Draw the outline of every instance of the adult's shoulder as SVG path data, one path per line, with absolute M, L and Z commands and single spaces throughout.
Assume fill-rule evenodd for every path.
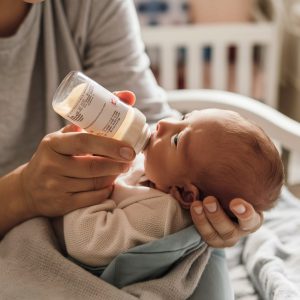
M 131 0 L 52 0 L 55 2 L 62 2 L 64 10 L 68 20 L 71 21 L 70 24 L 73 28 L 76 23 L 80 23 L 84 20 L 87 22 L 92 23 L 97 20 L 101 19 L 105 19 L 113 16 L 114 12 L 121 6 L 127 7 L 126 6 L 132 7 L 133 1 Z
M 51 0 L 56 3 L 55 7 L 62 7 L 64 16 L 78 51 L 82 54 L 88 41 L 98 44 L 100 38 L 100 43 L 107 41 L 108 37 L 113 35 L 113 33 L 119 32 L 118 28 L 128 28 L 128 23 L 132 23 L 134 19 L 134 5 L 132 0 Z M 113 26 L 115 30 L 111 31 Z

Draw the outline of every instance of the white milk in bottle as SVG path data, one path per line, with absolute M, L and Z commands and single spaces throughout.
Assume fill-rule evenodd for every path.
M 124 103 L 115 95 L 97 83 L 80 72 L 72 71 L 67 75 L 58 88 L 54 96 L 53 103 L 54 110 L 60 115 L 69 121 L 77 125 L 88 132 L 93 134 L 112 138 L 123 141 L 131 145 L 137 154 L 146 146 L 151 134 L 145 116 L 139 110 Z

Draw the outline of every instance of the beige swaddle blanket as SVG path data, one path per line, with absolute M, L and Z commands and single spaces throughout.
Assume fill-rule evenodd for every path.
M 0 244 L 0 291 L 2 300 L 10 299 L 49 299 L 53 300 L 64 299 L 80 300 L 97 299 L 123 300 L 146 299 L 152 300 L 181 299 L 187 299 L 191 295 L 198 283 L 209 257 L 209 248 L 203 247 L 190 254 L 174 267 L 162 278 L 134 284 L 119 289 L 107 283 L 68 260 L 61 253 L 56 237 L 48 220 L 44 218 L 36 218 L 21 224 L 10 231 L 3 239 Z

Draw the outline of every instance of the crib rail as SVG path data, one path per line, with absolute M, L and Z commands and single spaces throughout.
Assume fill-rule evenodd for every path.
M 249 119 L 255 122 L 265 130 L 268 135 L 286 149 L 300 153 L 300 123 L 295 121 L 279 112 L 273 108 L 245 96 L 230 92 L 213 90 L 204 90 L 182 90 L 170 91 L 167 93 L 168 101 L 171 107 L 181 112 L 188 112 L 197 109 L 214 108 L 234 110 Z
M 265 75 L 263 102 L 273 107 L 277 107 L 277 90 L 278 82 L 280 47 L 279 49 L 280 34 L 277 22 L 264 22 L 253 23 L 196 25 L 176 26 L 148 27 L 142 27 L 142 36 L 147 49 L 153 48 L 158 49 L 160 53 L 159 60 L 160 78 L 159 82 L 164 89 L 171 90 L 177 88 L 176 77 L 177 72 L 176 53 L 179 47 L 184 47 L 186 51 L 185 78 L 186 88 L 195 89 L 203 87 L 203 67 L 204 62 L 200 52 L 205 47 L 210 47 L 214 50 L 212 52 L 211 69 L 211 89 L 226 90 L 228 72 L 227 67 L 227 48 L 233 46 L 237 49 L 236 74 L 236 87 L 235 92 L 251 97 L 252 81 L 252 49 L 258 45 L 263 47 L 263 71 Z

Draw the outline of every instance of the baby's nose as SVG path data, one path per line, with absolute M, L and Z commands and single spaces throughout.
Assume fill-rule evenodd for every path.
M 171 119 L 164 119 L 158 122 L 156 128 L 157 132 L 157 136 L 161 136 L 167 132 L 168 132 L 175 129 L 178 125 L 178 121 L 170 118 Z

